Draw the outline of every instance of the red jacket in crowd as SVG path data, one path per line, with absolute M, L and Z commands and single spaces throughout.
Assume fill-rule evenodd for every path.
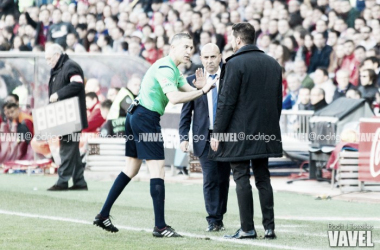
M 342 64 L 340 69 L 342 69 L 346 70 L 350 72 L 350 84 L 351 82 L 354 86 L 358 86 L 360 62 L 355 58 L 354 53 L 352 53 L 352 54 L 343 58 Z
M 101 115 L 100 108 L 100 104 L 98 101 L 98 103 L 94 105 L 95 106 L 88 110 L 88 114 L 87 118 L 88 122 L 88 126 L 87 128 L 82 130 L 82 132 L 86 132 L 91 133 L 97 132 L 98 128 L 100 128 L 105 121 L 105 120 Z

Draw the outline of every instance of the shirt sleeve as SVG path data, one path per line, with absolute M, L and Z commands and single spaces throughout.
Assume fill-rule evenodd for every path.
M 187 85 L 187 82 L 183 75 L 181 74 L 179 78 L 178 88 L 179 86 L 179 88 L 185 85 L 186 83 Z
M 165 94 L 171 92 L 177 91 L 178 90 L 175 78 L 175 74 L 173 69 L 171 67 L 167 66 L 160 66 L 157 70 L 156 75 L 156 79 L 159 83 L 162 89 Z

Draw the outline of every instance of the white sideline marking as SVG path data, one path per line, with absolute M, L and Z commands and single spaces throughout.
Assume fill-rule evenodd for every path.
M 299 248 L 291 246 L 276 245 L 269 243 L 262 243 L 258 241 L 248 240 L 229 240 L 218 237 L 211 236 L 199 235 L 188 233 L 179 232 L 181 235 L 193 238 L 197 238 L 202 239 L 208 238 L 215 241 L 222 242 L 238 244 L 269 247 L 272 248 L 281 249 L 304 250 L 304 248 Z M 59 221 L 70 222 L 80 224 L 92 225 L 92 223 L 88 221 L 72 219 L 59 217 L 49 216 L 34 214 L 14 212 L 0 210 L 0 214 L 11 215 L 23 217 L 35 218 L 51 220 L 55 221 Z M 116 227 L 123 229 L 131 231 L 144 231 L 150 233 L 153 231 L 151 229 L 139 228 L 124 226 L 118 226 Z
M 377 218 L 373 217 L 362 217 L 364 218 L 358 217 L 349 217 L 351 218 L 345 217 L 312 217 L 292 216 L 275 216 L 275 219 L 291 220 L 302 221 L 319 221 L 319 222 L 323 221 L 327 222 L 332 221 L 357 221 L 361 222 L 366 221 L 376 221 L 380 222 L 380 218 L 378 216 Z

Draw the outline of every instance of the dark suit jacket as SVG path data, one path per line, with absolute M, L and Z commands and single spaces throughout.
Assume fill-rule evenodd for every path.
M 310 63 L 308 69 L 308 73 L 312 73 L 319 67 L 323 67 L 328 68 L 330 63 L 330 55 L 332 51 L 332 47 L 328 45 L 327 45 L 321 50 L 316 49 L 318 48 L 314 48 L 310 61 Z
M 179 132 L 181 141 L 189 141 L 188 135 L 190 130 L 191 121 L 193 121 L 193 126 L 192 130 L 194 139 L 193 142 L 194 155 L 198 157 L 203 153 L 208 137 L 210 123 L 209 122 L 209 115 L 208 106 L 207 95 L 204 95 L 197 99 L 184 104 L 182 109 L 179 127 Z M 195 75 L 192 75 L 187 78 L 188 83 L 193 87 L 192 81 L 195 79 Z M 220 90 L 222 86 L 220 81 L 219 86 Z M 192 112 L 194 111 L 193 120 L 192 117 Z

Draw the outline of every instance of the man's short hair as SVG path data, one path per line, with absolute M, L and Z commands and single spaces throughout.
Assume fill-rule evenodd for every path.
M 209 5 L 204 5 L 204 7 L 203 5 L 201 9 L 205 9 L 204 8 L 209 10 L 210 12 L 211 10 L 211 9 Z
M 12 97 L 17 101 L 15 102 L 19 102 L 19 96 L 16 94 L 10 93 L 12 94 L 9 94 L 7 95 Z
M 323 67 L 317 67 L 316 71 L 317 70 L 321 70 L 323 72 L 324 76 L 327 76 L 328 78 L 329 74 L 327 68 Z
M 364 46 L 360 45 L 356 47 L 355 50 L 357 50 L 361 49 L 365 51 L 366 51 L 366 48 Z
M 254 27 L 249 23 L 237 23 L 232 26 L 233 35 L 236 37 L 240 37 L 243 43 L 248 44 L 254 44 L 255 40 L 255 36 L 256 36 Z
M 88 94 L 87 92 L 85 96 L 88 97 L 93 100 L 94 99 L 96 99 L 98 101 L 99 100 L 97 94 L 94 92 L 89 92 Z
M 85 23 L 81 23 L 77 24 L 76 28 L 79 29 L 83 30 L 87 30 L 87 24 Z
M 349 43 L 353 44 L 354 45 L 355 44 L 353 40 L 346 40 L 344 43 L 344 44 Z
M 315 87 L 318 91 L 320 95 L 323 95 L 321 96 L 325 97 L 325 92 L 322 88 L 316 87 Z
M 364 62 L 367 61 L 371 61 L 374 65 L 376 63 L 378 66 L 380 64 L 379 61 L 379 59 L 377 57 L 373 56 L 365 58 Z
M 328 31 L 328 33 L 332 33 L 336 34 L 336 35 L 339 39 L 340 35 L 340 32 L 333 29 L 332 29 Z
M 106 100 L 101 103 L 101 108 L 103 108 L 110 109 L 112 105 L 112 101 L 108 99 Z
M 188 39 L 192 40 L 192 38 L 190 34 L 188 33 L 178 33 L 174 35 L 171 41 L 171 45 L 175 42 L 182 39 Z
M 198 15 L 202 18 L 202 13 L 198 11 L 193 11 L 193 14 L 197 14 Z
M 7 109 L 15 108 L 18 109 L 19 107 L 19 105 L 15 103 L 9 102 L 7 102 L 5 106 Z

